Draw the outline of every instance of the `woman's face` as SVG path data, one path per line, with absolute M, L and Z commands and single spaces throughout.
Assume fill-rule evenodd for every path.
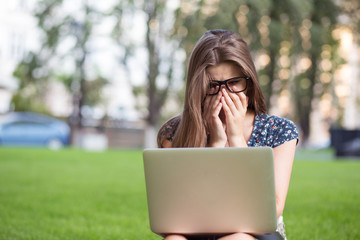
M 213 97 L 212 94 L 219 92 L 219 84 L 215 81 L 224 81 L 228 80 L 227 85 L 231 90 L 236 91 L 241 91 L 246 88 L 247 84 L 246 80 L 243 78 L 239 80 L 236 80 L 236 77 L 246 76 L 241 69 L 235 64 L 231 62 L 224 62 L 217 65 L 208 67 L 207 72 L 210 77 L 210 81 L 208 91 L 208 97 Z M 221 120 L 225 123 L 225 114 L 222 108 L 219 115 Z M 230 93 L 229 89 L 223 84 L 222 84 L 220 88 L 225 88 L 227 92 L 231 94 L 236 94 L 234 93 Z M 234 81 L 228 79 L 234 79 Z M 246 95 L 246 90 L 244 92 Z M 221 94 L 221 92 L 217 94 Z

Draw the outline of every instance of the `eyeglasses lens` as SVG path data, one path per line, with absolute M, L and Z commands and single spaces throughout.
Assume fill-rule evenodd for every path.
M 220 83 L 213 81 L 214 82 L 210 82 L 209 87 L 207 93 L 208 94 L 215 94 L 219 91 L 220 85 Z
M 243 91 L 246 89 L 246 78 L 235 78 L 223 82 L 215 81 L 211 81 L 208 89 L 207 94 L 217 94 L 219 91 L 219 89 L 221 86 L 226 84 L 227 87 L 230 91 L 235 93 Z
M 238 79 L 229 80 L 227 83 L 228 88 L 233 92 L 239 92 L 244 90 L 246 86 L 246 82 L 244 81 L 247 81 L 243 78 L 236 78 Z

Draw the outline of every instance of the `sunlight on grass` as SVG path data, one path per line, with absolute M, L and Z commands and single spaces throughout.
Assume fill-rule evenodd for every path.
M 143 239 L 161 239 L 150 231 L 147 212 L 145 187 L 141 151 L 129 150 L 110 151 L 102 153 L 93 153 L 70 149 L 51 151 L 43 149 L 30 149 L 0 148 L 0 239 Z M 320 152 L 312 151 L 299 151 L 297 154 L 284 215 L 288 239 L 360 239 L 360 225 L 358 219 L 360 212 L 359 202 L 360 196 L 360 161 L 348 160 L 334 161 L 331 151 Z
M 284 215 L 286 223 L 286 227 L 289 239 L 359 239 L 360 235 L 360 222 L 357 220 L 360 213 L 359 198 L 360 200 L 360 185 L 358 184 L 360 180 L 360 162 L 347 162 L 334 161 L 330 162 L 302 161 L 295 162 Z
M 120 239 L 140 239 L 144 237 L 148 239 L 153 236 L 148 229 L 145 187 L 140 151 L 130 151 L 99 153 L 89 153 L 73 150 L 66 150 L 55 152 L 44 150 L 32 150 L 0 149 L 0 159 L 0 212 L 2 217 L 0 221 L 0 239 L 16 238 L 21 239 Z

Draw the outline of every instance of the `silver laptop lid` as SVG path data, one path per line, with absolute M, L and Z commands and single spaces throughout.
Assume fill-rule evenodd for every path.
M 271 148 L 263 147 L 255 148 L 182 148 L 160 149 L 144 149 L 143 156 L 148 202 L 150 225 L 152 231 L 159 234 L 177 233 L 184 234 L 217 233 L 229 233 L 238 232 L 259 233 L 276 232 L 276 209 L 274 179 L 273 153 Z

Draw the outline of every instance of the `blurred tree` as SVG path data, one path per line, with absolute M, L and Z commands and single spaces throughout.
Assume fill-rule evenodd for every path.
M 337 41 L 333 40 L 332 33 L 338 21 L 339 8 L 333 1 L 323 0 L 314 0 L 312 8 L 307 18 L 302 21 L 302 25 L 299 29 L 301 37 L 301 47 L 303 48 L 301 65 L 305 65 L 304 71 L 295 76 L 295 86 L 294 92 L 295 96 L 296 110 L 299 126 L 302 132 L 305 145 L 310 133 L 310 115 L 316 106 L 315 105 L 315 100 L 319 98 L 330 83 L 330 81 L 325 81 L 321 82 L 320 74 L 325 71 L 331 74 L 335 71 L 338 59 L 336 52 L 337 46 Z M 324 51 L 328 51 L 330 55 L 326 60 L 322 59 L 325 54 L 321 55 Z
M 270 104 L 270 99 L 273 93 L 273 83 L 277 76 L 279 68 L 277 63 L 279 58 L 281 41 L 291 41 L 291 32 L 295 27 L 301 23 L 301 15 L 298 10 L 299 1 L 293 0 L 265 0 L 259 1 L 241 0 L 235 1 L 212 1 L 204 4 L 197 9 L 196 13 L 186 16 L 185 26 L 189 26 L 189 33 L 195 33 L 197 38 L 207 29 L 212 29 L 221 28 L 239 32 L 248 44 L 254 56 L 264 52 L 269 58 L 269 63 L 263 69 L 259 69 L 259 76 L 266 76 L 266 78 L 262 78 L 262 86 L 268 107 Z M 193 34 L 189 34 L 183 41 L 183 45 L 189 54 L 194 45 L 195 41 Z M 195 21 L 200 18 L 206 20 L 202 21 Z M 195 24 L 200 22 L 200 27 Z
M 342 0 L 341 3 L 342 17 L 346 17 L 347 18 L 343 20 L 346 22 L 342 24 L 347 24 L 347 26 L 351 28 L 352 32 L 353 33 L 358 45 L 360 45 L 360 30 L 359 32 L 360 26 L 360 1 L 356 0 Z
M 340 60 L 336 54 L 337 44 L 331 35 L 337 21 L 339 9 L 334 1 L 318 0 L 302 2 L 295 0 L 239 0 L 235 1 L 204 1 L 202 5 L 197 7 L 185 17 L 185 21 L 180 20 L 178 25 L 180 29 L 185 27 L 189 34 L 182 40 L 182 45 L 189 54 L 197 39 L 205 29 L 223 28 L 239 32 L 248 44 L 256 61 L 261 55 L 263 63 L 258 64 L 258 72 L 260 81 L 268 107 L 270 108 L 277 104 L 278 97 L 285 90 L 294 102 L 294 112 L 289 112 L 296 115 L 291 117 L 298 121 L 299 127 L 303 134 L 302 139 L 306 142 L 310 129 L 310 115 L 314 106 L 313 102 L 330 89 L 331 85 L 330 81 L 320 82 L 319 75 L 325 71 L 318 64 L 322 59 L 321 54 L 324 48 L 331 53 L 329 60 L 333 67 L 325 73 L 330 74 L 334 72 Z M 300 65 L 309 64 L 305 71 L 299 70 Z M 200 18 L 199 25 L 196 23 Z
M 19 79 L 19 84 L 17 92 L 13 96 L 11 102 L 13 106 L 15 111 L 32 111 L 41 113 L 46 114 L 50 114 L 45 104 L 45 101 L 47 93 L 47 83 L 48 75 L 45 70 L 41 72 L 41 76 L 39 73 L 42 68 L 43 63 L 35 53 L 30 52 L 27 57 L 18 64 L 13 74 L 15 78 Z
M 125 67 L 126 76 L 138 101 L 139 108 L 144 114 L 148 127 L 149 139 L 154 139 L 155 129 L 162 111 L 170 95 L 179 92 L 175 86 L 178 81 L 182 82 L 188 59 L 184 57 L 184 52 L 188 55 L 201 35 L 208 29 L 223 28 L 238 32 L 248 43 L 254 59 L 265 59 L 258 67 L 259 78 L 262 85 L 268 106 L 274 105 L 278 95 L 285 90 L 289 91 L 295 103 L 294 111 L 305 141 L 310 134 L 310 115 L 318 98 L 331 88 L 331 82 L 324 74 L 331 75 L 340 61 L 336 54 L 337 43 L 332 37 L 331 33 L 338 20 L 339 9 L 334 0 L 299 1 L 295 0 L 236 0 L 232 1 L 218 0 L 209 1 L 201 0 L 180 0 L 176 1 L 156 0 L 119 0 L 115 7 L 106 14 L 118 18 L 111 35 L 121 49 L 119 56 L 120 61 Z M 82 105 L 95 105 L 100 99 L 99 89 L 107 82 L 100 74 L 90 80 L 85 71 L 88 57 L 91 52 L 89 48 L 93 32 L 93 25 L 100 20 L 102 15 L 89 5 L 86 0 L 81 3 L 81 9 L 75 14 L 68 14 L 62 10 L 63 0 L 44 0 L 39 2 L 36 14 L 43 33 L 43 46 L 39 52 L 30 54 L 18 67 L 14 74 L 20 81 L 19 93 L 13 99 L 16 108 L 26 108 L 30 106 L 25 102 L 31 102 L 36 109 L 44 102 L 46 83 L 55 76 L 64 83 L 73 95 L 74 110 L 71 120 L 72 126 L 80 126 Z M 343 11 L 351 18 L 353 29 L 358 29 L 359 23 L 358 0 L 345 0 L 341 2 Z M 73 62 L 75 70 L 66 72 L 58 70 L 65 57 Z M 142 72 L 146 72 L 145 82 L 137 81 Z M 62 45 L 66 40 L 71 47 L 61 51 Z M 326 61 L 333 67 L 326 68 Z M 135 71 L 137 76 L 131 76 Z
M 46 89 L 51 80 L 59 80 L 63 82 L 72 95 L 73 101 L 73 112 L 69 120 L 71 126 L 73 131 L 82 126 L 82 117 L 81 110 L 84 105 L 94 106 L 101 100 L 100 91 L 107 82 L 103 77 L 99 75 L 94 79 L 85 74 L 86 60 L 91 51 L 89 44 L 91 40 L 93 25 L 100 21 L 101 14 L 89 5 L 87 1 L 83 1 L 77 12 L 67 12 L 64 8 L 64 0 L 45 0 L 39 1 L 35 11 L 35 15 L 38 20 L 38 26 L 42 32 L 42 41 L 40 50 L 36 53 L 32 53 L 18 65 L 13 75 L 19 79 L 19 90 L 13 100 L 16 109 L 38 111 L 39 102 L 43 108 L 46 101 Z M 64 62 L 71 63 L 73 66 L 67 69 L 62 66 Z M 23 94 L 30 89 L 34 89 L 32 94 Z M 33 104 L 22 104 L 30 101 Z
M 176 91 L 173 83 L 178 79 L 181 83 L 183 74 L 179 74 L 179 68 L 182 68 L 182 61 L 179 56 L 182 50 L 179 48 L 180 42 L 184 35 L 183 32 L 174 31 L 175 17 L 175 13 L 184 1 L 180 1 L 180 5 L 174 4 L 176 2 L 163 0 L 133 1 L 125 1 L 121 0 L 111 14 L 116 15 L 119 19 L 118 24 L 114 27 L 113 35 L 118 44 L 125 48 L 121 57 L 121 62 L 126 66 L 129 79 L 134 68 L 131 64 L 135 55 L 140 51 L 147 57 L 144 61 L 145 66 L 141 66 L 140 61 L 135 68 L 146 71 L 146 83 L 140 83 L 133 81 L 129 81 L 132 86 L 134 94 L 140 102 L 139 106 L 140 110 L 144 113 L 147 124 L 145 140 L 145 147 L 155 147 L 156 131 L 162 109 L 169 97 L 170 92 Z M 141 35 L 141 39 L 131 39 L 129 31 L 133 30 L 136 25 L 139 26 L 140 21 L 144 22 L 143 28 L 145 27 L 144 35 Z M 146 104 L 144 107 L 144 99 L 146 99 Z
M 260 42 L 265 52 L 269 57 L 269 62 L 259 74 L 260 75 L 266 75 L 266 81 L 262 85 L 267 105 L 269 108 L 277 102 L 270 102 L 273 95 L 278 96 L 283 88 L 286 88 L 286 86 L 289 81 L 290 74 L 281 74 L 280 72 L 283 68 L 283 72 L 287 71 L 287 63 L 279 64 L 281 55 L 287 57 L 287 54 L 281 54 L 281 49 L 286 47 L 287 43 L 291 44 L 293 32 L 301 24 L 301 12 L 298 6 L 298 1 L 288 0 L 272 0 L 267 12 L 260 19 L 260 21 L 257 27 L 260 33 Z
M 353 86 L 359 83 L 360 79 L 360 72 L 355 70 L 357 67 L 359 70 L 360 63 L 359 56 L 360 50 L 356 50 L 360 48 L 360 0 L 343 0 L 339 2 L 342 10 L 340 17 L 340 22 L 343 26 L 342 31 L 350 31 L 350 41 L 345 48 L 348 48 L 351 53 L 344 57 L 349 61 L 348 63 L 350 67 L 354 69 L 352 76 L 354 82 Z M 356 88 L 351 90 L 351 91 L 347 97 L 346 102 L 347 108 L 355 108 L 354 111 L 359 113 L 360 107 L 360 92 L 355 90 Z M 343 121 L 343 117 L 337 122 L 341 123 L 339 125 L 346 128 L 348 124 L 344 123 L 348 121 Z M 351 101 L 355 101 L 353 106 L 349 107 Z M 337 35 L 341 36 L 343 34 L 334 34 Z M 341 102 L 341 98 L 345 97 L 341 97 L 338 102 Z M 352 88 L 352 86 L 349 87 Z

